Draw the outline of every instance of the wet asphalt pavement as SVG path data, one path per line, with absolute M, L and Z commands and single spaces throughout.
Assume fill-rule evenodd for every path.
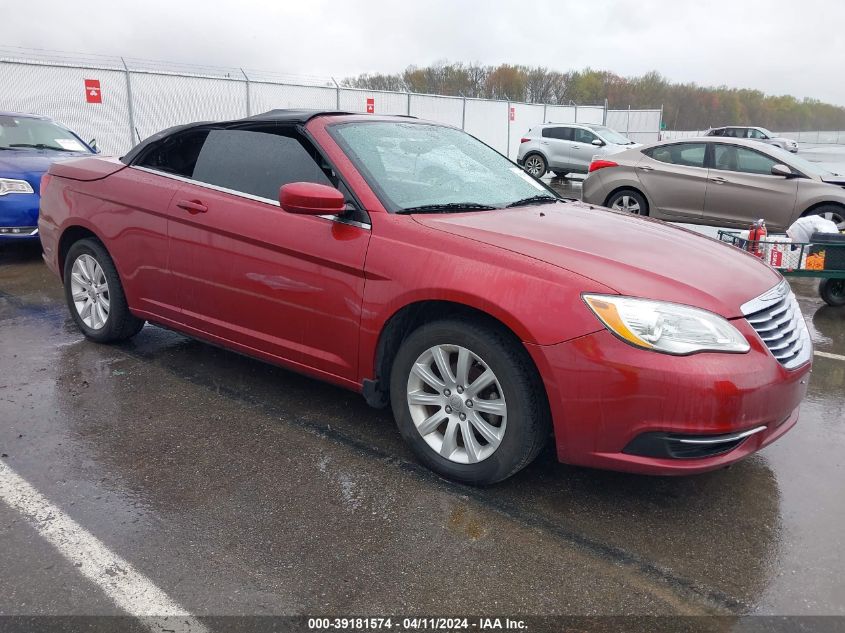
M 798 426 L 774 445 L 728 469 L 688 478 L 660 478 L 603 472 L 557 464 L 550 446 L 533 465 L 508 481 L 482 490 L 443 481 L 415 462 L 387 412 L 370 410 L 358 395 L 148 325 L 129 343 L 106 347 L 86 341 L 69 318 L 59 283 L 42 264 L 38 248 L 0 247 L 0 451 L 4 463 L 192 614 L 431 615 L 468 614 L 845 614 L 845 410 L 845 360 L 818 356 Z M 115 614 L 121 611 L 13 509 L 0 502 L 0 614 Z M 818 351 L 845 355 L 845 310 L 826 307 L 816 293 L 814 279 L 793 282 Z

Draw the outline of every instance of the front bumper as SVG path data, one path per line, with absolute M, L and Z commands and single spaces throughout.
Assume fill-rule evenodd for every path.
M 558 459 L 565 463 L 646 474 L 676 475 L 700 473 L 726 466 L 775 441 L 797 423 L 799 405 L 806 392 L 810 363 L 788 372 L 775 360 L 745 319 L 733 322 L 752 344 L 747 354 L 703 353 L 680 357 L 636 349 L 604 330 L 568 342 L 550 346 L 527 345 L 544 379 L 552 411 Z M 721 441 L 717 451 L 678 452 L 671 447 L 696 446 L 678 440 L 693 439 L 735 440 L 738 435 L 764 427 L 734 441 Z
M 36 240 L 40 238 L 37 230 L 40 196 L 36 193 L 31 194 L 7 194 L 0 197 L 0 241 L 7 240 Z

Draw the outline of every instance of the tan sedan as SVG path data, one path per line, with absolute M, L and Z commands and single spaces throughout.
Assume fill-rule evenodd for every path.
M 746 227 L 759 218 L 765 219 L 770 231 L 783 231 L 799 217 L 814 214 L 830 219 L 845 231 L 845 178 L 778 148 L 751 140 L 707 137 L 667 141 L 619 153 L 609 157 L 595 157 L 583 186 L 583 200 L 589 203 L 665 220 L 730 227 Z

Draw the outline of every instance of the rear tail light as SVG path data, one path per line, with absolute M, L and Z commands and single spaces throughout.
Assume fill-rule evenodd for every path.
M 608 160 L 593 160 L 589 167 L 588 172 L 592 172 L 600 169 L 610 167 L 615 167 L 619 165 L 616 162 Z
M 524 143 L 528 142 L 533 139 L 527 138 L 521 138 L 520 141 L 520 143 Z

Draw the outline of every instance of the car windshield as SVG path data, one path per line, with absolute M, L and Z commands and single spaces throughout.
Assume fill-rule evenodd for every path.
M 604 140 L 607 142 L 615 144 L 624 145 L 633 144 L 634 142 L 609 127 L 603 126 L 588 126 L 594 131 Z
M 0 115 L 0 148 L 13 150 L 44 149 L 67 152 L 91 152 L 71 131 L 51 121 L 27 117 L 19 117 L 7 115 Z
M 778 158 L 782 163 L 795 168 L 808 175 L 812 175 L 821 177 L 833 175 L 833 173 L 823 168 L 818 163 L 813 163 L 807 160 L 778 147 L 772 146 L 767 149 L 773 156 Z
M 452 128 L 430 124 L 394 121 L 375 121 L 338 124 L 330 128 L 331 133 L 368 181 L 389 211 L 396 213 L 409 212 L 441 212 L 475 210 L 488 210 L 521 204 L 537 204 L 559 200 L 554 192 L 530 176 L 503 156 L 465 132 Z

